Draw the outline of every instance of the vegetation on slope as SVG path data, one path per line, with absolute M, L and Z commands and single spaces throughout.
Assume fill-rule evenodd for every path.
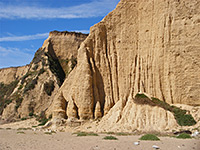
M 44 86 L 44 91 L 45 91 L 47 95 L 51 96 L 51 95 L 54 90 L 55 86 L 54 87 L 54 82 L 55 81 L 51 80 L 50 81 L 45 83 Z
M 60 64 L 58 59 L 52 57 L 49 53 L 45 53 L 45 54 L 48 58 L 50 69 L 52 73 L 56 76 L 58 85 L 61 86 L 64 81 L 65 77 L 65 73 L 62 68 Z
M 152 106 L 157 106 L 162 108 L 168 111 L 172 112 L 177 122 L 180 126 L 191 126 L 196 124 L 196 122 L 190 113 L 185 110 L 183 110 L 175 106 L 172 106 L 165 102 L 153 97 L 151 99 L 144 94 L 136 94 L 134 101 L 135 103 L 140 104 L 144 104 Z
M 4 108 L 12 102 L 12 98 L 11 100 L 9 97 L 12 93 L 13 91 L 16 87 L 19 81 L 20 80 L 17 80 L 10 83 L 11 84 L 6 84 L 0 83 L 0 92 L 1 90 L 0 95 L 0 114 L 2 114 Z
M 64 59 L 59 59 L 59 61 L 64 71 L 66 76 L 74 69 L 77 64 L 77 58 L 73 56 L 69 59 L 68 58 Z
M 43 60 L 42 56 L 44 55 L 44 50 L 43 52 L 42 48 L 39 48 L 36 52 L 33 59 L 31 63 L 31 64 L 35 63 L 33 64 L 38 64 L 41 60 Z M 36 66 L 37 66 L 38 65 L 36 65 Z

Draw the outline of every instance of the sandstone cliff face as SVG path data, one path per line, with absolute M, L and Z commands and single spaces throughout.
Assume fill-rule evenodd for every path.
M 28 65 L 26 66 L 18 67 L 8 68 L 0 69 L 0 83 L 8 84 L 20 78 L 24 75 L 25 75 L 25 74 L 28 70 L 29 66 Z
M 91 28 L 89 36 L 81 45 L 78 52 L 78 63 L 76 67 L 65 81 L 54 100 L 54 118 L 64 117 L 86 119 L 98 118 L 99 116 L 111 113 L 109 111 L 118 105 L 120 106 L 119 119 L 117 122 L 122 122 L 129 111 L 133 111 L 131 117 L 130 121 L 126 121 L 129 125 L 136 121 L 143 122 L 137 116 L 138 113 L 146 113 L 141 115 L 147 117 L 143 123 L 135 123 L 135 128 L 140 124 L 139 129 L 147 125 L 149 129 L 155 125 L 151 119 L 158 120 L 162 118 L 170 124 L 168 127 L 176 126 L 173 119 L 172 115 L 167 113 L 166 111 L 156 107 L 154 109 L 136 106 L 132 101 L 138 92 L 143 92 L 152 97 L 156 97 L 170 104 L 177 104 L 200 105 L 200 97 L 199 93 L 200 85 L 200 64 L 199 60 L 200 56 L 200 47 L 199 43 L 200 35 L 200 0 L 165 0 L 121 0 L 116 9 L 105 17 L 102 21 Z M 155 127 L 164 128 L 160 122 Z M 118 111 L 112 111 L 115 115 Z M 150 114 L 149 118 L 144 114 Z M 155 112 L 159 112 L 160 116 Z
M 77 51 L 80 46 L 81 43 L 85 40 L 88 35 L 88 34 L 77 33 L 75 32 L 69 32 L 65 31 L 63 32 L 53 31 L 51 32 L 50 33 L 48 39 L 46 39 L 42 47 L 45 48 L 45 47 L 47 48 L 48 46 L 48 50 L 47 50 L 51 55 L 53 58 L 57 58 L 59 61 L 63 69 L 66 75 L 67 74 L 72 70 L 74 64 L 72 63 L 76 63 L 77 55 L 78 51 Z
M 2 118 L 9 121 L 13 121 L 20 118 L 27 118 L 31 115 L 35 114 L 39 115 L 43 112 L 46 112 L 51 105 L 55 95 L 62 84 L 65 78 L 70 72 L 76 64 L 72 61 L 75 61 L 77 57 L 77 52 L 78 48 L 81 43 L 87 36 L 87 34 L 78 33 L 64 32 L 52 31 L 47 39 L 44 43 L 42 47 L 36 52 L 34 57 L 32 61 L 29 65 L 22 67 L 0 69 L 1 82 L 0 87 L 2 89 L 0 96 L 0 105 L 1 103 L 0 112 L 0 116 L 2 113 Z M 8 92 L 4 91 L 3 89 L 12 89 Z M 47 117 L 51 114 L 51 110 L 47 113 Z M 68 69 L 66 74 L 64 69 Z M 65 64 L 65 68 L 61 66 Z M 4 95 L 1 94 L 4 92 Z

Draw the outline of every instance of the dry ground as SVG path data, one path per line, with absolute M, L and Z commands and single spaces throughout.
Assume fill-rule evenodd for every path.
M 0 150 L 151 150 L 153 145 L 159 146 L 161 150 L 200 150 L 200 140 L 194 139 L 179 139 L 167 137 L 159 137 L 162 141 L 140 141 L 140 145 L 137 146 L 133 144 L 141 137 L 139 136 L 114 136 L 119 139 L 114 141 L 108 140 L 103 140 L 103 137 L 108 136 L 105 134 L 99 134 L 99 136 L 92 136 L 78 137 L 74 134 L 67 132 L 58 132 L 50 135 L 44 133 L 44 131 L 21 130 L 21 131 L 15 129 L 0 129 Z M 23 133 L 17 133 L 21 132 Z

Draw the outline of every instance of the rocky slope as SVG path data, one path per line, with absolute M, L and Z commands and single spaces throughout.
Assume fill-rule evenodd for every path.
M 121 0 L 116 9 L 105 17 L 102 21 L 91 28 L 90 33 L 86 40 L 82 43 L 78 51 L 78 63 L 76 67 L 65 81 L 54 99 L 54 119 L 67 118 L 71 119 L 75 118 L 83 120 L 99 118 L 104 116 L 101 122 L 105 128 L 112 127 L 120 128 L 120 123 L 128 130 L 140 129 L 149 130 L 153 129 L 157 130 L 173 128 L 177 126 L 173 113 L 158 106 L 148 106 L 145 104 L 140 105 L 135 103 L 134 100 L 137 93 L 146 93 L 149 98 L 154 97 L 170 104 L 184 104 L 196 106 L 200 105 L 200 97 L 199 93 L 200 85 L 200 65 L 199 61 L 200 55 L 199 51 L 200 49 L 199 41 L 200 37 L 200 0 L 165 0 L 167 1 L 159 0 Z
M 49 33 L 49 37 L 44 43 L 42 47 L 36 52 L 34 57 L 32 61 L 29 65 L 22 67 L 0 69 L 0 83 L 1 81 L 0 88 L 1 92 L 0 99 L 0 114 L 3 119 L 9 121 L 14 121 L 20 119 L 24 120 L 25 119 L 34 116 L 39 116 L 44 115 L 46 111 L 50 106 L 53 100 L 55 94 L 64 81 L 65 77 L 69 74 L 76 64 L 77 52 L 78 48 L 83 40 L 87 37 L 87 34 L 68 32 L 67 31 L 63 32 L 54 31 Z M 42 117 L 48 117 L 47 115 Z

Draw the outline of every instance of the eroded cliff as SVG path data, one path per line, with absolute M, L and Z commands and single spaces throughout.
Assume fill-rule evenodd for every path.
M 78 51 L 78 63 L 76 67 L 68 77 L 60 89 L 54 100 L 54 118 L 64 118 L 93 119 L 105 116 L 102 120 L 107 116 L 119 116 L 117 120 L 113 122 L 107 117 L 107 125 L 114 126 L 119 122 L 126 124 L 127 130 L 130 125 L 132 130 L 137 128 L 142 129 L 150 129 L 154 126 L 158 129 L 171 128 L 177 125 L 171 113 L 161 108 L 157 107 L 150 108 L 145 105 L 139 106 L 133 102 L 135 95 L 140 92 L 145 93 L 150 97 L 155 97 L 170 104 L 175 104 L 200 105 L 200 97 L 199 93 L 200 85 L 200 65 L 199 61 L 200 55 L 199 51 L 200 49 L 199 41 L 200 37 L 200 0 L 165 0 L 121 0 L 115 10 L 110 13 L 99 23 L 91 27 L 89 36 L 81 45 Z M 163 122 L 157 122 L 157 120 L 163 118 Z
M 5 68 L 0 70 L 1 81 L 0 88 L 1 92 L 0 97 L 0 114 L 3 119 L 9 121 L 13 121 L 21 119 L 23 120 L 35 116 L 41 116 L 45 117 L 46 110 L 51 106 L 54 96 L 65 79 L 66 76 L 72 71 L 76 64 L 77 54 L 78 48 L 83 40 L 87 37 L 87 34 L 78 33 L 72 32 L 62 32 L 54 31 L 50 33 L 49 38 L 46 40 L 41 48 L 39 48 L 30 64 L 26 66 L 22 67 Z M 51 115 L 51 111 L 48 112 L 46 118 Z

